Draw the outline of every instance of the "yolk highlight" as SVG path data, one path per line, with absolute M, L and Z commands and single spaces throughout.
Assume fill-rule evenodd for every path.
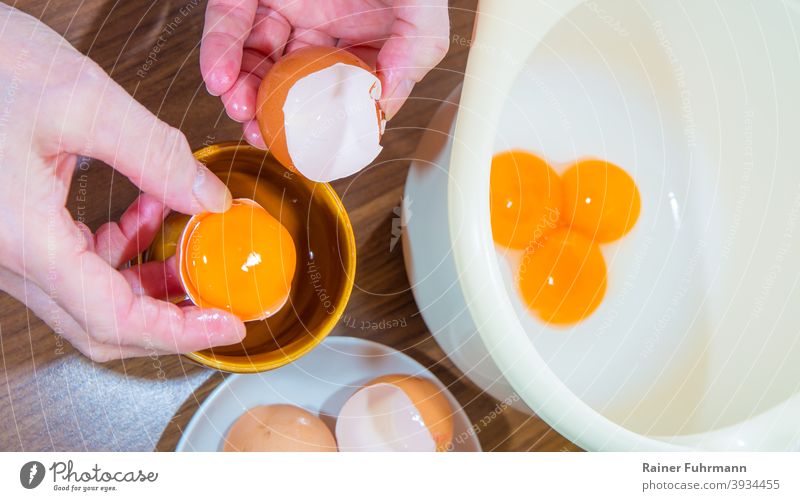
M 614 241 L 626 234 L 635 224 L 639 216 L 641 203 L 638 188 L 629 174 L 616 165 L 600 160 L 586 160 L 574 164 L 562 174 L 564 220 L 573 230 L 577 230 L 596 242 L 601 243 Z
M 490 180 L 490 204 L 492 231 L 495 242 L 506 247 L 523 250 L 532 240 L 540 240 L 556 226 L 562 201 L 562 192 L 558 175 L 544 160 L 532 154 L 518 150 L 512 150 L 495 155 L 492 161 Z
M 597 245 L 584 235 L 564 228 L 558 228 L 542 243 L 533 242 L 525 251 L 520 268 L 518 285 L 523 299 L 527 306 L 543 320 L 555 324 L 569 324 L 578 322 L 589 316 L 600 305 L 606 290 L 607 274 L 604 259 Z
M 246 199 L 237 199 L 226 213 L 207 213 L 196 216 L 189 223 L 181 246 L 180 271 L 187 293 L 198 306 L 225 309 L 246 321 L 266 318 L 277 312 L 287 301 L 296 263 L 296 252 L 292 237 L 282 224 L 257 203 Z

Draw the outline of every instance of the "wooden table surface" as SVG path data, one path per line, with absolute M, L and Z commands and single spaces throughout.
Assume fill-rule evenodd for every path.
M 134 359 L 98 365 L 81 356 L 18 302 L 0 292 L 0 451 L 94 451 L 173 450 L 185 425 L 207 394 L 224 378 L 222 374 L 197 367 L 176 356 Z M 355 328 L 341 323 L 332 334 L 366 338 L 400 349 L 431 369 L 459 400 L 473 423 L 480 423 L 478 436 L 485 451 L 576 450 L 574 446 L 538 418 L 509 409 L 496 413 L 497 401 L 480 391 L 445 356 L 428 331 L 411 294 L 399 245 L 391 248 L 393 211 L 400 205 L 408 165 L 422 133 L 439 104 L 461 80 L 467 56 L 466 44 L 452 43 L 448 56 L 414 91 L 412 97 L 386 130 L 381 157 L 364 174 L 333 183 L 349 212 L 356 234 L 359 260 L 356 285 L 345 315 L 357 320 Z M 240 128 L 225 115 L 219 100 L 206 93 L 198 69 L 198 49 L 206 2 L 197 0 L 122 1 L 103 0 L 17 1 L 16 7 L 41 19 L 104 68 L 120 84 L 159 117 L 184 131 L 194 149 L 215 142 L 240 139 Z M 138 193 L 129 181 L 97 161 L 78 171 L 89 196 L 79 196 L 76 182 L 68 202 L 73 214 L 80 214 L 92 229 L 120 215 Z M 470 37 L 474 17 L 475 0 L 451 1 L 451 34 Z M 361 330 L 361 321 L 401 320 L 406 326 L 381 330 Z M 158 47 L 157 60 L 147 63 L 154 47 Z

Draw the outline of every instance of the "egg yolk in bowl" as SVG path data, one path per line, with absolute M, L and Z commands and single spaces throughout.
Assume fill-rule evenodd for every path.
M 199 306 L 224 309 L 247 321 L 262 319 L 272 316 L 287 303 L 296 265 L 296 252 L 293 240 L 286 228 L 266 210 L 254 201 L 246 199 L 236 199 L 229 210 L 224 213 L 205 213 L 194 216 L 189 220 L 178 245 L 179 250 L 178 261 L 181 280 L 190 299 Z
M 631 175 L 616 165 L 601 159 L 587 159 L 573 163 L 559 176 L 545 160 L 529 152 L 517 149 L 499 152 L 492 158 L 490 184 L 490 210 L 493 238 L 497 244 L 515 252 L 523 249 L 517 273 L 517 286 L 522 299 L 529 310 L 548 324 L 565 325 L 578 323 L 592 314 L 601 304 L 607 288 L 607 269 L 600 245 L 616 241 L 630 232 L 638 220 L 641 209 L 641 199 L 637 185 Z

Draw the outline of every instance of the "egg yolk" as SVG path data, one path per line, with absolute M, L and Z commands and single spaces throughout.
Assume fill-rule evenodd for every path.
M 205 213 L 192 218 L 184 233 L 181 245 L 180 267 L 181 277 L 188 294 L 197 306 L 225 309 L 246 321 L 266 318 L 277 312 L 287 301 L 296 264 L 296 254 L 293 239 L 284 226 L 257 203 L 246 199 L 236 199 L 226 213 Z
M 492 231 L 495 242 L 506 247 L 523 250 L 532 240 L 539 241 L 556 227 L 562 202 L 562 192 L 558 175 L 544 160 L 530 153 L 516 150 L 496 154 L 492 160 L 490 180 L 490 204 Z
M 596 242 L 602 243 L 617 240 L 631 230 L 639 216 L 641 203 L 638 188 L 629 174 L 614 164 L 600 160 L 587 160 L 576 163 L 566 170 L 562 176 L 564 220 L 572 229 L 578 230 Z
M 577 232 L 562 227 L 556 230 L 541 243 L 534 242 L 525 250 L 520 267 L 518 284 L 524 303 L 544 321 L 555 324 L 569 324 L 579 322 L 595 311 L 602 301 L 606 288 L 606 265 L 598 246 L 585 236 Z

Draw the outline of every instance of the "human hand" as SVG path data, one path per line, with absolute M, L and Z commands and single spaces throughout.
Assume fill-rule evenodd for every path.
M 181 290 L 176 274 L 174 259 L 165 263 L 150 263 L 120 271 L 116 269 L 147 247 L 160 226 L 168 208 L 189 214 L 205 211 L 224 211 L 232 201 L 225 185 L 193 158 L 184 134 L 162 122 L 132 98 L 97 65 L 38 20 L 0 3 L 0 114 L 0 287 L 22 302 L 83 353 L 96 361 L 165 353 L 181 353 L 238 342 L 246 333 L 240 320 L 225 311 L 177 306 L 161 299 Z M 110 164 L 144 191 L 118 222 L 107 223 L 94 234 L 82 223 L 74 221 L 65 206 L 78 155 L 91 156 Z
M 383 90 L 381 105 L 387 119 L 391 119 L 408 97 L 415 83 L 419 82 L 446 54 L 448 47 L 449 21 L 446 0 L 341 0 L 334 2 L 322 2 L 311 0 L 209 0 L 200 55 L 200 68 L 209 93 L 221 97 L 228 114 L 232 119 L 243 123 L 245 139 L 251 144 L 262 149 L 267 148 L 255 120 L 257 90 L 261 81 L 272 65 L 284 54 L 307 45 L 321 45 L 345 47 L 369 63 L 376 66 Z

